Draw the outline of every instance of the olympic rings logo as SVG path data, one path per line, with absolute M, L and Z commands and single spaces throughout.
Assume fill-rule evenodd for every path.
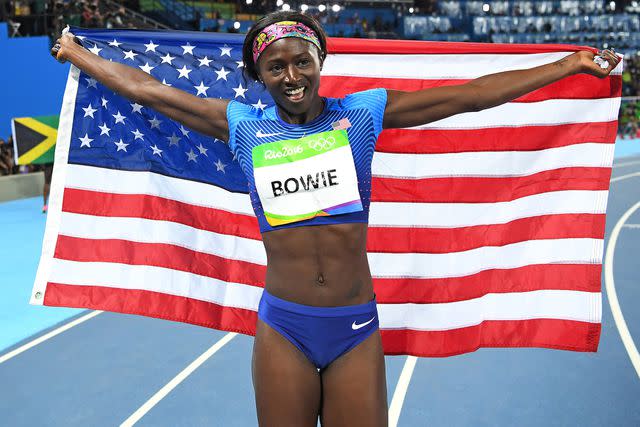
M 327 138 L 321 137 L 317 139 L 308 141 L 307 142 L 308 147 L 316 151 L 325 151 L 331 148 L 335 145 L 336 141 L 333 136 L 328 136 Z

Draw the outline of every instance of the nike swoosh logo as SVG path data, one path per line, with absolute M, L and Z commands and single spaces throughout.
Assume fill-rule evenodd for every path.
M 374 321 L 375 317 L 375 315 L 373 318 L 366 322 L 361 324 L 358 324 L 354 321 L 352 325 L 352 329 L 355 330 L 357 330 L 369 324 Z
M 262 130 L 258 130 L 256 133 L 256 137 L 261 138 L 265 137 L 269 137 L 279 135 L 282 133 L 274 133 L 266 134 L 268 133 L 263 133 Z

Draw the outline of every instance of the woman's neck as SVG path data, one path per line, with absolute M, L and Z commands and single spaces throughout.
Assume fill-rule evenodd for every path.
M 306 111 L 302 113 L 291 113 L 282 108 L 280 105 L 277 105 L 278 113 L 281 119 L 287 123 L 292 124 L 302 124 L 309 123 L 321 114 L 324 109 L 324 98 L 317 96 L 312 103 L 310 108 Z

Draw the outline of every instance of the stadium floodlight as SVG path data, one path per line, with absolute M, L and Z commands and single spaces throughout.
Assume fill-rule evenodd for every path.
M 246 4 L 249 5 L 251 5 L 253 2 L 253 0 L 246 0 Z
M 635 8 L 638 6 L 638 2 L 636 1 L 632 1 L 631 4 L 632 7 Z
M 326 6 L 324 4 L 320 4 L 318 7 L 319 12 L 324 12 L 326 10 Z
M 276 2 L 276 6 L 279 7 L 281 7 L 283 5 L 284 1 L 282 0 L 277 0 Z
M 290 5 L 288 3 L 284 3 L 282 6 L 282 10 L 285 11 L 289 11 L 290 9 Z
M 233 25 L 234 29 L 239 30 L 240 28 L 240 22 L 236 21 L 235 21 Z
M 301 4 L 300 8 L 302 12 L 303 11 L 304 12 L 308 10 L 308 5 L 304 4 Z
M 616 5 L 615 1 L 610 1 L 609 5 L 610 9 L 610 10 L 614 11 L 616 6 Z
M 409 13 L 412 13 L 410 14 L 414 13 L 414 8 L 412 7 L 409 8 Z
M 338 13 L 341 9 L 340 5 L 336 4 L 335 3 L 332 7 L 332 11 L 337 13 L 337 11 Z
M 485 12 L 489 12 L 490 8 L 490 4 L 486 3 L 484 3 L 482 7 L 482 10 Z

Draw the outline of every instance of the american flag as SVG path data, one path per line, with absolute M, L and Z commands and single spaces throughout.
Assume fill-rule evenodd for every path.
M 596 351 L 601 327 L 601 271 L 606 207 L 621 90 L 621 65 L 605 80 L 585 75 L 572 76 L 499 107 L 455 116 L 416 128 L 385 130 L 379 137 L 373 162 L 372 200 L 367 250 L 377 299 L 385 353 L 444 357 L 484 347 L 542 347 L 581 351 Z M 42 255 L 30 303 L 79 307 L 145 315 L 253 335 L 266 268 L 266 257 L 247 192 L 246 180 L 225 143 L 199 134 L 148 108 L 114 94 L 92 78 L 72 66 L 63 100 L 52 189 Z M 510 45 L 342 39 L 332 39 L 322 75 L 321 95 L 335 97 L 375 87 L 409 91 L 464 82 L 493 72 L 530 67 L 555 61 L 579 48 L 565 45 Z M 210 33 L 91 30 L 72 30 L 95 55 L 142 69 L 158 80 L 198 96 L 234 99 L 262 108 L 273 103 L 261 85 L 243 76 L 241 56 L 242 36 Z

